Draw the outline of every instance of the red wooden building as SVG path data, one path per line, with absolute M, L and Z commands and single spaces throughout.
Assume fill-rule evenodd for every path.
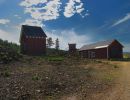
M 108 41 L 103 41 L 88 45 L 85 45 L 79 49 L 79 54 L 83 57 L 93 59 L 103 59 L 118 58 L 123 58 L 123 45 L 116 40 L 106 40 Z
M 42 29 L 41 27 L 32 26 L 22 25 L 21 31 L 20 40 L 21 53 L 29 55 L 44 55 L 46 52 L 46 37 L 47 37 L 45 33 Z
M 75 43 L 73 44 L 68 44 L 69 46 L 69 53 L 75 53 L 77 49 L 76 48 L 76 44 Z

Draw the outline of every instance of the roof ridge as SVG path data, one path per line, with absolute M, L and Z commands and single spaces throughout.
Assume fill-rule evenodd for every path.
M 35 26 L 23 25 L 22 24 L 21 32 L 25 34 L 27 36 L 40 37 L 47 37 L 45 33 L 42 28 L 42 27 Z
M 100 46 L 104 46 L 108 45 L 109 46 L 112 42 L 116 40 L 117 39 L 113 39 L 109 40 L 106 40 L 93 43 L 85 45 L 80 48 L 80 50 L 90 49 L 94 49 L 96 47 Z

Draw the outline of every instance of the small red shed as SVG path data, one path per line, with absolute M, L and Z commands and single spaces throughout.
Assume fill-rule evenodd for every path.
M 87 45 L 85 45 L 79 49 L 79 53 L 82 57 L 86 58 L 95 59 L 106 59 L 117 58 L 121 59 L 119 58 L 123 58 L 123 45 L 118 41 L 114 39 L 115 40 L 110 40 L 98 42 L 93 44 Z
M 41 27 L 34 26 L 22 25 L 20 39 L 20 43 L 21 53 L 29 55 L 44 55 L 46 52 L 46 37 L 47 37 L 45 33 L 42 29 Z
M 68 44 L 69 46 L 69 53 L 75 53 L 77 51 L 76 46 L 76 44 L 74 43 L 72 44 Z

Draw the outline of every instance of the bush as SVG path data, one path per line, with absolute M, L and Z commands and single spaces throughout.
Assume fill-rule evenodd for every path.
M 1 76 L 5 77 L 9 77 L 10 76 L 10 72 L 8 71 L 4 71 L 6 72 L 2 72 L 1 75 Z
M 0 39 L 0 63 L 9 63 L 9 62 L 14 60 L 18 60 L 21 56 L 19 52 L 19 46 L 17 44 L 13 43 L 9 43 L 8 41 L 4 41 Z
M 33 79 L 31 80 L 36 81 L 40 79 L 37 74 L 31 78 Z

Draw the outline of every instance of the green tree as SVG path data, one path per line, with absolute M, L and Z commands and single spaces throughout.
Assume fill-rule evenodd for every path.
M 58 37 L 55 41 L 55 49 L 58 50 L 59 50 L 59 41 Z
M 50 48 L 54 45 L 54 43 L 51 37 L 50 37 L 48 38 L 47 39 L 47 47 Z

